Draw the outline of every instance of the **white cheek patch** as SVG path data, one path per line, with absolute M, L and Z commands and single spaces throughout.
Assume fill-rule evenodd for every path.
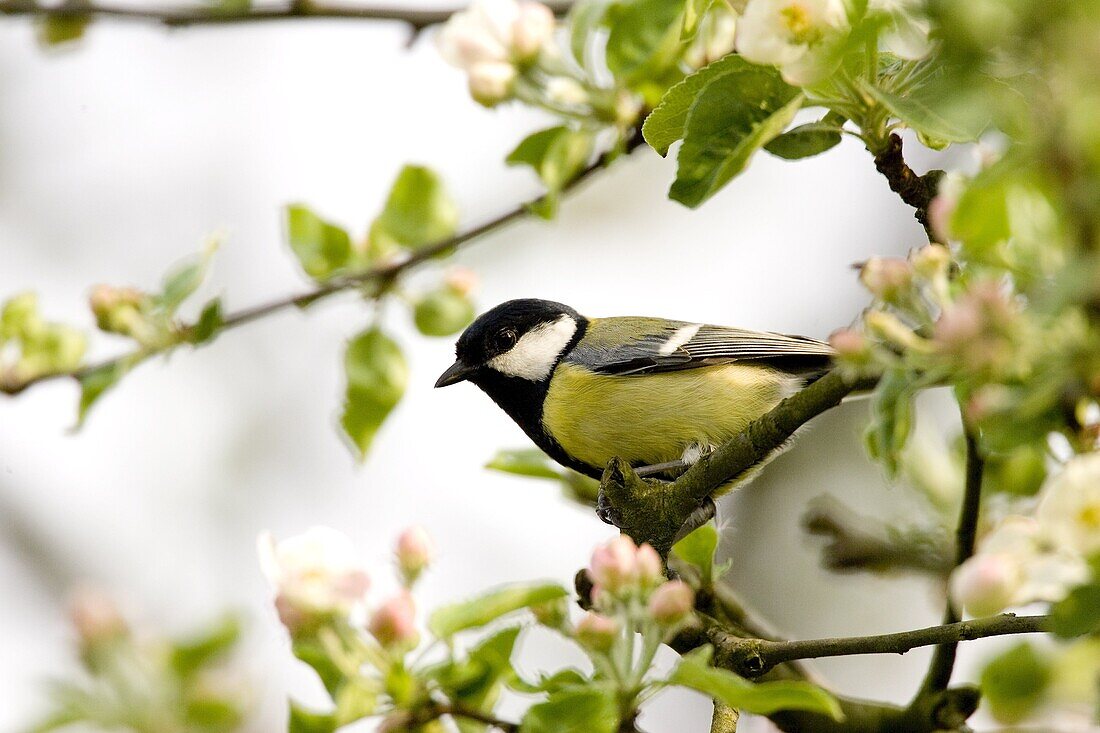
M 690 341 L 698 332 L 703 324 L 689 324 L 676 330 L 664 344 L 659 349 L 659 355 L 667 356 L 673 353 L 682 346 Z
M 567 315 L 563 315 L 553 322 L 542 324 L 525 333 L 510 350 L 491 359 L 486 363 L 489 367 L 505 375 L 522 378 L 531 381 L 540 381 L 548 376 L 556 363 L 559 356 L 576 333 L 577 325 L 574 319 Z

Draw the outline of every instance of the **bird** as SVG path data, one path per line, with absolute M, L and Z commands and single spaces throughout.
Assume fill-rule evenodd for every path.
M 616 456 L 637 468 L 689 465 L 733 437 L 780 402 L 830 370 L 835 352 L 828 343 L 805 337 L 649 317 L 586 318 L 570 306 L 547 300 L 530 298 L 505 301 L 476 318 L 457 339 L 454 363 L 437 379 L 436 388 L 468 381 L 481 389 L 550 457 L 563 466 L 597 479 Z M 718 494 L 746 481 L 760 466 L 732 479 Z

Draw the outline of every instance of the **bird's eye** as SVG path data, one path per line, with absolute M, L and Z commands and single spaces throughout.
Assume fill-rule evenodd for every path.
M 495 334 L 493 338 L 493 345 L 495 351 L 502 352 L 507 351 L 517 343 L 517 337 L 515 331 L 511 329 L 503 329 Z

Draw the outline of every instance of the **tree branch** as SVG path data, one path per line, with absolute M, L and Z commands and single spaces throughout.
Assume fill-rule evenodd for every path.
M 925 229 L 930 241 L 936 241 L 928 216 L 928 206 L 937 193 L 939 182 L 943 175 L 943 171 L 933 170 L 923 175 L 916 174 L 908 165 L 903 158 L 901 138 L 896 134 L 891 133 L 880 150 L 872 150 L 877 170 L 886 178 L 892 190 L 899 195 L 904 202 L 916 209 L 914 216 Z
M 967 425 L 964 415 L 964 431 L 966 451 L 966 474 L 964 492 L 957 524 L 954 567 L 958 567 L 973 555 L 980 508 L 984 464 L 977 436 L 972 426 Z M 937 647 L 932 658 L 928 672 L 917 697 L 945 689 L 950 681 L 957 649 L 957 640 Z M 947 596 L 944 623 L 949 625 L 959 621 L 960 615 L 949 595 Z
M 444 241 L 418 249 L 405 259 L 371 268 L 362 272 L 332 279 L 307 292 L 283 297 L 229 314 L 225 318 L 217 333 L 244 325 L 292 307 L 304 307 L 337 293 L 376 285 L 376 290 L 368 296 L 371 300 L 380 298 L 402 274 L 441 256 L 451 252 L 505 226 L 528 216 L 532 208 L 536 207 L 547 199 L 548 194 L 531 200 L 509 211 Z M 90 373 L 128 362 L 134 364 L 156 355 L 169 352 L 190 342 L 183 339 L 157 351 L 141 348 L 104 361 L 86 366 L 72 372 L 50 373 L 17 383 L 7 383 L 0 379 L 0 394 L 15 395 L 36 384 L 67 378 L 79 381 Z M 563 188 L 563 193 L 573 191 L 597 172 L 607 167 L 617 156 L 611 152 L 601 156 Z M 636 130 L 626 143 L 625 152 L 630 153 L 640 147 L 643 141 Z
M 829 540 L 822 553 L 822 565 L 829 570 L 840 573 L 858 571 L 880 573 L 902 570 L 941 579 L 945 578 L 953 568 L 953 546 L 940 530 L 920 527 L 896 528 L 879 519 L 858 513 L 832 497 L 822 496 L 812 501 L 802 519 L 803 527 L 811 534 L 825 537 Z
M 421 10 L 397 7 L 377 7 L 315 3 L 308 0 L 295 0 L 288 5 L 269 7 L 246 7 L 242 9 L 200 8 L 145 8 L 106 4 L 70 1 L 57 6 L 47 7 L 30 0 L 13 0 L 0 3 L 0 14 L 12 16 L 30 16 L 40 18 L 80 18 L 92 16 L 108 17 L 114 19 L 158 23 L 171 28 L 177 28 L 201 25 L 225 25 L 268 21 L 312 19 L 351 19 L 377 21 L 392 21 L 405 24 L 417 33 L 432 25 L 444 22 L 460 8 L 440 10 Z M 567 3 L 558 2 L 549 4 L 560 15 L 569 8 Z
M 1013 613 L 969 620 L 909 631 L 860 637 L 847 637 L 792 641 L 777 641 L 758 639 L 742 639 L 730 635 L 718 636 L 720 648 L 724 655 L 724 661 L 736 672 L 746 677 L 758 677 L 770 671 L 775 665 L 795 660 L 870 654 L 903 654 L 915 648 L 933 645 L 954 645 L 961 641 L 1005 635 L 1039 633 L 1047 630 L 1049 616 L 1017 616 Z
M 673 482 L 641 478 L 625 460 L 615 459 L 610 462 L 601 481 L 601 515 L 640 542 L 648 542 L 663 554 L 667 553 L 677 532 L 691 512 L 723 485 L 745 474 L 781 449 L 798 429 L 813 418 L 838 404 L 852 391 L 873 386 L 873 382 L 848 382 L 838 371 L 833 371 L 781 402 L 768 413 L 751 423 L 738 435 L 701 459 Z

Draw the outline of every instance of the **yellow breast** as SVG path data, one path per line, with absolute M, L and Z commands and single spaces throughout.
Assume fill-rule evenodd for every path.
M 600 469 L 613 457 L 618 456 L 638 465 L 650 465 L 679 459 L 685 448 L 693 444 L 721 444 L 736 435 L 751 421 L 764 414 L 797 387 L 794 377 L 761 365 L 728 364 L 639 376 L 598 375 L 572 363 L 561 363 L 552 378 L 543 411 L 543 425 L 571 456 Z

